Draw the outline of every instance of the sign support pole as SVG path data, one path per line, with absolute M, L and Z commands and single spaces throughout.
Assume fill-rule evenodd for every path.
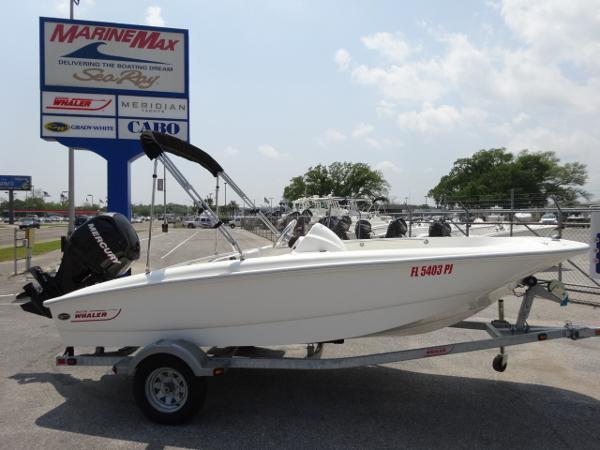
M 68 230 L 67 235 L 69 236 L 73 233 L 74 229 L 75 217 L 75 185 L 74 162 L 74 148 L 70 147 L 68 149 L 68 200 L 69 204 L 68 217 L 69 217 L 68 224 Z M 69 0 L 70 8 L 70 19 L 72 20 L 74 17 L 74 0 Z

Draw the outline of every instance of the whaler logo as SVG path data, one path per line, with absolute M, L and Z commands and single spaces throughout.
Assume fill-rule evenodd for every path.
M 88 227 L 92 235 L 102 250 L 112 262 L 118 264 L 119 260 L 105 242 L 93 223 L 88 223 Z
M 64 132 L 68 130 L 69 129 L 69 125 L 61 122 L 49 122 L 44 125 L 45 128 L 50 131 L 55 132 Z
M 103 321 L 107 321 L 115 319 L 120 313 L 122 309 L 117 309 L 95 310 L 84 310 L 76 311 L 73 320 L 70 322 L 82 322 Z
M 112 99 L 96 99 L 72 97 L 58 96 L 54 97 L 52 105 L 46 107 L 46 109 L 59 110 L 91 111 L 99 111 L 104 109 L 112 103 Z

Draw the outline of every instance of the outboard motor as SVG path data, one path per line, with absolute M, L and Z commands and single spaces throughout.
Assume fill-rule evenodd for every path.
M 429 227 L 429 237 L 447 237 L 451 236 L 451 226 L 443 220 L 434 220 Z
M 355 227 L 355 234 L 357 239 L 370 239 L 371 229 L 372 231 L 371 225 L 369 221 L 364 219 L 360 219 L 357 223 Z
M 385 238 L 395 238 L 404 237 L 408 231 L 408 227 L 405 220 L 402 218 L 397 218 L 389 223 L 386 233 Z
M 140 255 L 140 243 L 136 232 L 125 216 L 117 213 L 106 213 L 91 218 L 75 229 L 71 236 L 65 242 L 64 253 L 58 270 L 55 275 L 44 272 L 39 266 L 32 267 L 30 271 L 38 284 L 29 283 L 23 287 L 24 291 L 17 298 L 29 297 L 30 301 L 20 306 L 24 310 L 35 314 L 51 317 L 50 310 L 42 305 L 44 301 L 91 285 L 113 279 L 125 273 L 129 268 L 132 262 L 138 259 Z
M 340 239 L 344 240 L 348 240 L 347 233 L 351 223 L 351 220 L 349 216 L 343 216 L 339 218 L 335 216 L 327 216 L 320 219 L 318 222 L 326 226 L 334 232 Z

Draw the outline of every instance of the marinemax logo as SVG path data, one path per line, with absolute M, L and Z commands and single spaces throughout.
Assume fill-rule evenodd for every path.
M 112 99 L 98 99 L 78 97 L 62 96 L 55 96 L 51 105 L 47 106 L 46 109 L 57 110 L 86 111 L 99 111 L 104 109 L 112 103 Z
M 170 39 L 165 37 L 161 32 L 112 27 L 108 26 L 93 26 L 67 25 L 60 23 L 56 23 L 50 38 L 51 43 L 54 41 L 71 43 L 76 40 L 101 41 L 128 43 L 130 48 L 139 48 L 153 50 L 174 51 L 177 45 L 180 41 L 177 39 Z
M 180 125 L 174 122 L 143 121 L 135 120 L 129 122 L 127 126 L 128 130 L 132 133 L 141 133 L 144 131 L 151 131 L 163 133 L 173 135 L 177 135 L 180 131 Z
M 107 44 L 104 42 L 96 42 L 84 46 L 77 50 L 62 56 L 65 58 L 93 59 L 100 60 L 119 61 L 141 63 L 164 64 L 170 65 L 169 64 L 157 61 L 148 60 L 107 54 L 100 51 L 100 47 Z
M 55 132 L 64 132 L 68 130 L 69 129 L 69 125 L 65 123 L 59 122 L 49 122 L 44 125 L 45 128 L 50 131 Z

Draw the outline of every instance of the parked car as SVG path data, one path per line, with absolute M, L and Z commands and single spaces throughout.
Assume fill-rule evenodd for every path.
M 242 218 L 240 217 L 233 217 L 228 223 L 228 224 L 230 228 L 241 227 L 242 223 Z
M 554 213 L 546 213 L 544 214 L 543 214 L 540 220 L 541 225 L 542 224 L 550 224 L 555 225 L 553 224 L 558 224 L 558 221 Z
M 197 216 L 199 217 L 194 217 L 183 221 L 183 225 L 188 228 L 211 228 L 215 223 L 211 217 L 207 216 Z
M 21 222 L 18 229 L 40 228 L 40 223 L 37 219 L 31 218 L 26 218 L 21 221 Z

